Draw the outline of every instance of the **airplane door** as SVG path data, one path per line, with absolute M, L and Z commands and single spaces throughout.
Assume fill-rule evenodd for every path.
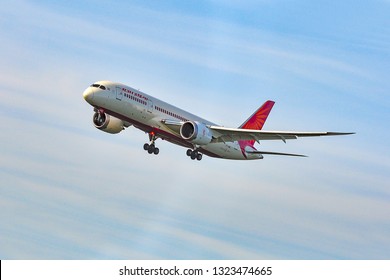
M 122 100 L 123 94 L 121 87 L 116 87 L 116 99 L 118 100 Z
M 147 103 L 147 111 L 151 113 L 153 112 L 153 104 L 152 100 L 148 100 Z

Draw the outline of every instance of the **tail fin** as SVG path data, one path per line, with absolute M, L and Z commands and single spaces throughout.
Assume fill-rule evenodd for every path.
M 246 129 L 261 130 L 263 126 L 267 119 L 267 118 L 275 103 L 276 102 L 272 101 L 268 100 L 243 123 L 239 128 Z M 245 157 L 246 157 L 245 152 L 245 147 L 248 146 L 255 148 L 254 147 L 255 140 L 240 140 L 242 141 L 238 141 L 242 151 Z
M 269 114 L 275 103 L 276 102 L 272 101 L 268 100 L 239 127 L 239 128 L 246 129 L 261 130 L 263 126 L 266 121 Z

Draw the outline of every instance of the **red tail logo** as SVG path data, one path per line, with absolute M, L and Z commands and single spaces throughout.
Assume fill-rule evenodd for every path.
M 265 122 L 266 122 L 267 118 L 275 103 L 276 102 L 272 101 L 268 100 L 238 128 L 247 129 L 260 130 L 262 129 Z M 238 141 L 241 149 L 245 157 L 245 146 L 249 146 L 253 147 L 255 142 L 254 140 L 240 140 L 242 141 Z
M 275 103 L 274 101 L 266 101 L 253 115 L 240 126 L 240 128 L 244 129 L 248 129 L 261 130 L 272 108 Z

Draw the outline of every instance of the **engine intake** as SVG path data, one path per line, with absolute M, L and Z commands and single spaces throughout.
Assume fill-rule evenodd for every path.
M 181 127 L 180 130 L 180 134 L 182 138 L 195 144 L 200 145 L 205 145 L 209 144 L 212 140 L 212 134 L 210 130 L 205 124 L 197 122 L 190 121 L 186 121 Z
M 96 128 L 97 128 L 105 132 L 113 134 L 116 134 L 120 132 L 124 129 L 124 122 L 121 120 L 105 113 L 100 112 L 96 112 L 93 116 L 93 122 Z

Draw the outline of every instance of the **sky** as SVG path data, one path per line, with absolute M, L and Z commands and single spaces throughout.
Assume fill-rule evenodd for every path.
M 364 1 L 292 1 L 288 0 L 234 1 L 43 1 L 4 0 L 0 12 L 0 133 L 0 259 L 390 259 L 390 150 L 389 146 L 390 92 L 390 2 L 382 0 Z M 263 129 L 270 130 L 327 131 L 357 132 L 351 136 L 314 138 L 260 143 L 261 150 L 307 154 L 308 158 L 267 156 L 259 161 L 230 161 L 204 157 L 202 161 L 191 161 L 185 154 L 186 149 L 161 140 L 157 142 L 160 152 L 158 156 L 146 154 L 142 147 L 149 139 L 145 133 L 132 127 L 115 136 L 97 130 L 92 123 L 93 108 L 82 99 L 83 90 L 97 80 L 110 80 L 126 84 L 211 121 L 229 127 L 238 127 L 267 99 L 276 103 Z

